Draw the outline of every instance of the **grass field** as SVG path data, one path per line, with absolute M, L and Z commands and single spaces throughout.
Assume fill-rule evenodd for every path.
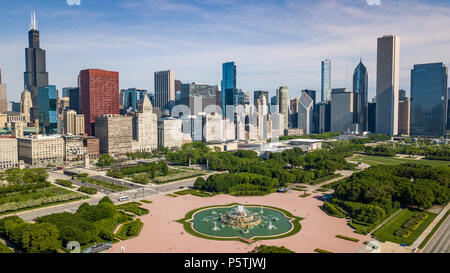
M 388 165 L 397 165 L 405 163 L 411 163 L 422 164 L 427 165 L 433 167 L 446 166 L 450 165 L 450 161 L 429 160 L 421 159 L 421 160 L 405 158 L 394 157 L 372 156 L 371 156 L 356 155 L 349 159 L 352 161 L 361 162 L 362 162 L 372 166 L 381 164 Z
M 436 214 L 425 212 L 428 216 L 418 227 L 418 228 L 411 233 L 411 235 L 406 238 L 400 236 L 396 236 L 394 233 L 401 228 L 404 223 L 413 217 L 413 215 L 421 211 L 405 209 L 373 233 L 373 237 L 379 240 L 384 241 L 388 241 L 396 243 L 401 244 L 411 245 L 420 235 L 433 220 L 436 216 Z

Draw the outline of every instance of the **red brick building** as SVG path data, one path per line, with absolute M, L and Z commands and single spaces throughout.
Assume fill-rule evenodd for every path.
M 95 159 L 99 158 L 100 152 L 100 148 L 99 139 L 97 138 L 91 137 L 87 137 L 83 139 L 84 148 L 85 147 L 86 147 L 87 153 L 90 159 Z
M 95 136 L 95 118 L 104 114 L 119 114 L 119 73 L 117 72 L 98 69 L 88 69 L 80 71 L 80 92 L 81 110 L 85 117 L 85 131 L 88 136 Z

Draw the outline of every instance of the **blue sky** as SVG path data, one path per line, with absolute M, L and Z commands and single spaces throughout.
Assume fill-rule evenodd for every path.
M 352 73 L 361 57 L 369 70 L 369 98 L 375 94 L 376 48 L 376 38 L 386 34 L 397 34 L 400 38 L 400 88 L 410 91 L 410 69 L 416 63 L 442 62 L 450 66 L 450 1 L 414 0 L 403 1 L 387 0 L 283 0 L 197 0 L 193 1 L 161 0 L 68 0 L 72 2 L 80 1 L 80 5 L 68 5 L 66 0 L 0 0 L 0 65 L 3 70 L 3 79 L 8 85 L 8 100 L 18 100 L 23 87 L 24 56 L 31 10 L 36 10 L 41 38 L 41 47 L 47 51 L 47 68 L 50 84 L 56 84 L 58 89 L 68 86 L 76 86 L 78 71 L 88 68 L 100 68 L 120 72 L 120 88 L 137 87 L 153 91 L 153 71 L 174 69 L 176 78 L 184 82 L 200 82 L 220 85 L 222 62 L 236 61 L 238 73 L 238 87 L 252 94 L 254 90 L 269 90 L 273 96 L 277 87 L 287 84 L 291 98 L 299 95 L 299 91 L 306 88 L 320 90 L 320 61 L 327 57 L 332 58 L 332 88 L 346 87 L 352 89 Z

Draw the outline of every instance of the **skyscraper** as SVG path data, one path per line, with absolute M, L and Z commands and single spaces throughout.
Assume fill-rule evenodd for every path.
M 321 62 L 321 101 L 323 102 L 327 102 L 330 100 L 331 96 L 331 61 L 330 59 L 326 59 Z
M 331 132 L 341 132 L 346 131 L 349 129 L 353 129 L 353 93 L 348 91 L 346 88 L 340 88 L 336 89 L 332 89 L 331 110 Z
M 264 91 L 258 90 L 260 91 L 254 91 L 254 105 L 258 104 L 257 103 L 257 100 L 262 98 L 263 96 L 267 99 L 264 100 L 267 102 L 268 105 L 270 102 L 269 93 L 268 91 Z
M 31 119 L 39 119 L 38 102 L 38 88 L 44 86 L 48 86 L 48 74 L 46 71 L 46 51 L 40 48 L 40 42 L 39 31 L 38 31 L 35 12 L 31 17 L 30 29 L 28 33 L 29 43 L 29 47 L 25 49 L 25 57 L 26 69 L 24 73 L 24 82 L 25 88 L 29 90 L 31 94 L 33 105 L 31 112 Z
M 376 116 L 376 132 L 381 134 L 396 135 L 398 134 L 398 112 L 399 78 L 399 62 L 400 40 L 398 36 L 392 35 L 386 35 L 377 39 L 377 64 L 376 95 L 377 99 Z
M 181 91 L 181 95 L 180 104 L 183 104 L 189 107 L 193 116 L 205 110 L 205 107 L 212 105 L 216 105 L 216 96 L 218 89 L 219 89 L 217 85 L 208 85 L 200 83 L 191 83 L 187 84 L 182 84 Z
M 300 92 L 305 92 L 313 99 L 313 103 L 316 104 L 316 91 L 314 90 L 305 89 Z
M 7 98 L 7 85 L 2 83 L 2 75 L 1 66 L 0 68 L 0 114 L 7 111 L 7 105 L 8 107 Z
M 367 116 L 368 94 L 368 76 L 367 69 L 361 61 L 360 62 L 355 69 L 353 76 L 353 115 L 354 113 L 353 123 L 357 123 L 359 131 L 362 132 L 367 130 Z
M 287 86 L 283 86 L 277 89 L 277 100 L 279 109 L 279 113 L 283 115 L 283 120 L 282 118 L 283 123 L 282 128 L 284 129 L 288 128 L 288 123 L 289 115 L 288 117 L 289 111 L 288 113 L 289 105 L 288 88 Z
M 154 72 L 154 106 L 159 108 L 161 111 L 166 110 L 172 111 L 171 110 L 175 103 L 175 81 L 174 70 L 168 70 L 164 71 Z
M 411 111 L 410 132 L 411 136 L 417 136 L 440 137 L 446 135 L 448 96 L 447 88 L 448 80 L 448 68 L 442 63 L 431 63 L 429 64 L 423 64 L 415 65 L 411 72 Z
M 120 92 L 120 105 L 123 110 L 124 110 L 125 114 L 127 110 L 131 108 L 134 112 L 138 109 L 138 105 L 147 95 L 147 90 L 134 88 L 129 88 L 127 89 L 121 89 Z
M 222 109 L 225 114 L 226 112 L 226 98 L 227 94 L 226 94 L 228 89 L 235 89 L 237 88 L 236 75 L 236 66 L 234 62 L 226 62 L 228 63 L 223 63 L 222 68 L 222 76 L 221 87 L 222 105 Z M 233 92 L 235 91 L 230 91 Z
M 69 97 L 69 109 L 76 111 L 79 115 L 81 113 L 80 96 L 79 88 L 77 87 L 75 88 L 65 88 L 67 97 Z
M 57 91 L 55 85 L 48 85 L 44 86 L 38 88 L 38 97 L 39 109 L 38 107 L 39 113 L 39 129 L 42 134 L 57 134 L 57 100 L 58 96 Z
M 313 100 L 307 92 L 302 92 L 299 101 L 298 123 L 298 128 L 304 129 L 303 130 L 304 135 L 308 135 L 312 133 L 312 124 L 313 118 L 312 113 L 313 115 L 313 104 L 314 106 Z
M 85 127 L 86 133 L 90 136 L 95 136 L 95 118 L 107 114 L 119 114 L 119 73 L 117 72 L 98 69 L 87 69 L 80 72 L 80 90 L 81 110 L 85 117 Z

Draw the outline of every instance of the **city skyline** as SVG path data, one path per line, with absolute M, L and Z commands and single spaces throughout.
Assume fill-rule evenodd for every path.
M 111 1 L 107 8 L 95 1 L 76 6 L 69 6 L 63 1 L 38 1 L 0 2 L 0 24 L 9 28 L 0 27 L 3 37 L 0 46 L 6 49 L 0 52 L 0 64 L 3 68 L 3 81 L 8 84 L 8 101 L 18 99 L 22 90 L 24 60 L 23 49 L 26 45 L 26 31 L 29 25 L 29 12 L 35 8 L 41 33 L 41 47 L 47 50 L 47 70 L 50 84 L 55 84 L 60 91 L 63 87 L 76 86 L 78 71 L 87 68 L 99 68 L 121 72 L 120 88 L 137 87 L 153 91 L 153 80 L 147 71 L 175 70 L 181 82 L 202 82 L 212 85 L 220 84 L 222 63 L 233 60 L 238 67 L 238 87 L 252 94 L 254 90 L 267 90 L 273 96 L 277 87 L 284 85 L 289 86 L 289 97 L 298 97 L 302 88 L 320 90 L 320 61 L 327 57 L 333 59 L 332 88 L 351 87 L 346 85 L 346 67 L 355 67 L 361 57 L 368 68 L 369 80 L 369 99 L 375 95 L 376 57 L 376 38 L 389 33 L 397 34 L 402 40 L 400 67 L 400 88 L 410 92 L 410 70 L 415 63 L 442 62 L 448 66 L 449 53 L 443 49 L 450 39 L 445 26 L 450 24 L 450 20 L 444 16 L 450 10 L 450 6 L 443 1 L 433 1 L 426 3 L 418 1 L 405 1 L 398 3 L 384 0 L 382 5 L 369 5 L 364 1 L 334 1 L 307 3 L 303 6 L 288 0 L 278 3 L 267 1 L 252 6 L 255 10 L 248 15 L 252 18 L 266 14 L 268 23 L 274 23 L 277 14 L 286 13 L 285 19 L 266 27 L 256 26 L 235 16 L 247 11 L 250 6 L 233 1 L 225 11 L 241 10 L 225 23 L 206 24 L 207 19 L 218 14 L 217 8 L 226 6 L 216 1 L 186 4 L 175 1 L 157 1 L 160 5 L 144 1 Z M 322 15 L 329 14 L 331 23 L 321 23 L 317 11 L 306 12 L 305 17 L 294 23 L 295 13 L 313 7 L 318 8 Z M 134 18 L 135 22 L 120 18 L 115 24 L 112 19 L 119 9 Z M 160 17 L 169 11 L 185 15 L 162 23 Z M 423 22 L 428 18 L 441 18 L 411 29 L 413 17 L 417 21 L 419 16 Z M 215 42 L 218 29 L 229 38 L 219 45 Z M 187 19 L 186 15 L 193 11 L 205 13 L 195 19 Z M 311 26 L 313 31 L 290 30 L 296 26 Z M 198 26 L 195 31 L 187 31 L 187 27 Z M 419 47 L 430 48 L 425 52 L 419 51 Z M 105 54 L 116 57 L 104 59 Z M 273 15 L 268 16 L 267 11 L 274 11 Z M 147 15 L 142 13 L 154 8 Z M 352 19 L 341 20 L 351 15 Z M 192 62 L 200 58 L 203 62 Z M 238 22 L 243 28 L 236 28 Z M 366 29 L 362 34 L 358 29 Z

